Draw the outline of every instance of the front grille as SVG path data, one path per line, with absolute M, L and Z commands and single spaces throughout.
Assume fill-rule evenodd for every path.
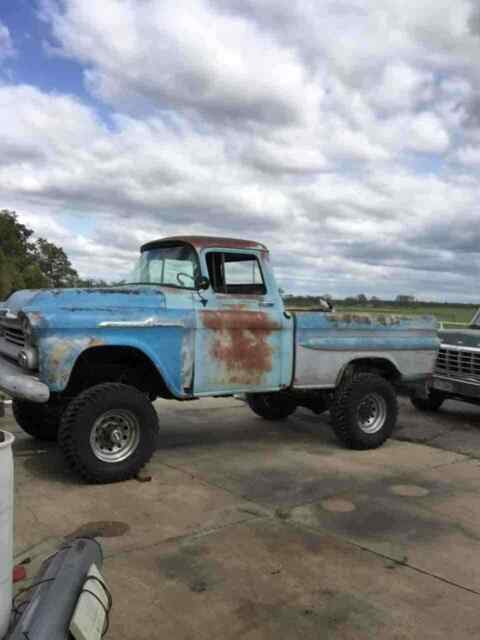
M 480 351 L 472 351 L 453 349 L 441 347 L 438 354 L 435 367 L 435 373 L 441 375 L 446 375 L 456 377 L 466 377 L 475 379 L 480 381 Z
M 4 329 L 4 333 L 6 341 L 13 344 L 17 346 L 23 347 L 25 344 L 25 339 L 24 334 L 22 329 L 16 329 L 9 327 Z

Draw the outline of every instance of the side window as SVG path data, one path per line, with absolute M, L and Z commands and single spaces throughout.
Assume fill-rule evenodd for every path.
M 217 292 L 231 294 L 245 294 L 262 295 L 266 293 L 266 289 L 259 262 L 256 256 L 251 254 L 241 254 L 231 253 L 211 252 L 207 254 L 207 265 L 212 288 Z

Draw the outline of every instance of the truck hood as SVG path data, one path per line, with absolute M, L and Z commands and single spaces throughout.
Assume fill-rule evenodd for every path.
M 149 307 L 157 309 L 166 307 L 166 297 L 164 291 L 156 286 L 144 286 L 137 285 L 107 288 L 92 288 L 33 290 L 24 290 L 15 292 L 7 300 L 0 304 L 0 310 L 8 309 L 12 314 L 16 314 L 20 311 L 31 312 L 78 311 L 110 310 L 140 308 L 144 309 Z
M 454 346 L 476 348 L 480 348 L 480 329 L 465 329 L 460 331 L 455 329 L 450 330 L 443 330 L 438 333 L 442 343 Z

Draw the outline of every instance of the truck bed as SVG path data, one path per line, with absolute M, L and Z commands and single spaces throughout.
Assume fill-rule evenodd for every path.
M 366 359 L 386 359 L 399 371 L 403 382 L 413 381 L 426 375 L 431 374 L 439 344 L 438 333 L 438 324 L 435 318 L 429 316 L 415 317 L 343 313 L 302 312 L 296 311 L 294 315 L 296 328 L 295 333 L 295 365 L 294 388 L 329 388 L 335 386 L 346 365 L 355 360 Z

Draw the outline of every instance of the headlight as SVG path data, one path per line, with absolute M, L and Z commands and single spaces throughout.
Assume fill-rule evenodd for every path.
M 27 370 L 36 370 L 38 367 L 38 354 L 36 350 L 32 348 L 25 348 L 18 353 L 17 360 L 18 364 L 23 368 Z

